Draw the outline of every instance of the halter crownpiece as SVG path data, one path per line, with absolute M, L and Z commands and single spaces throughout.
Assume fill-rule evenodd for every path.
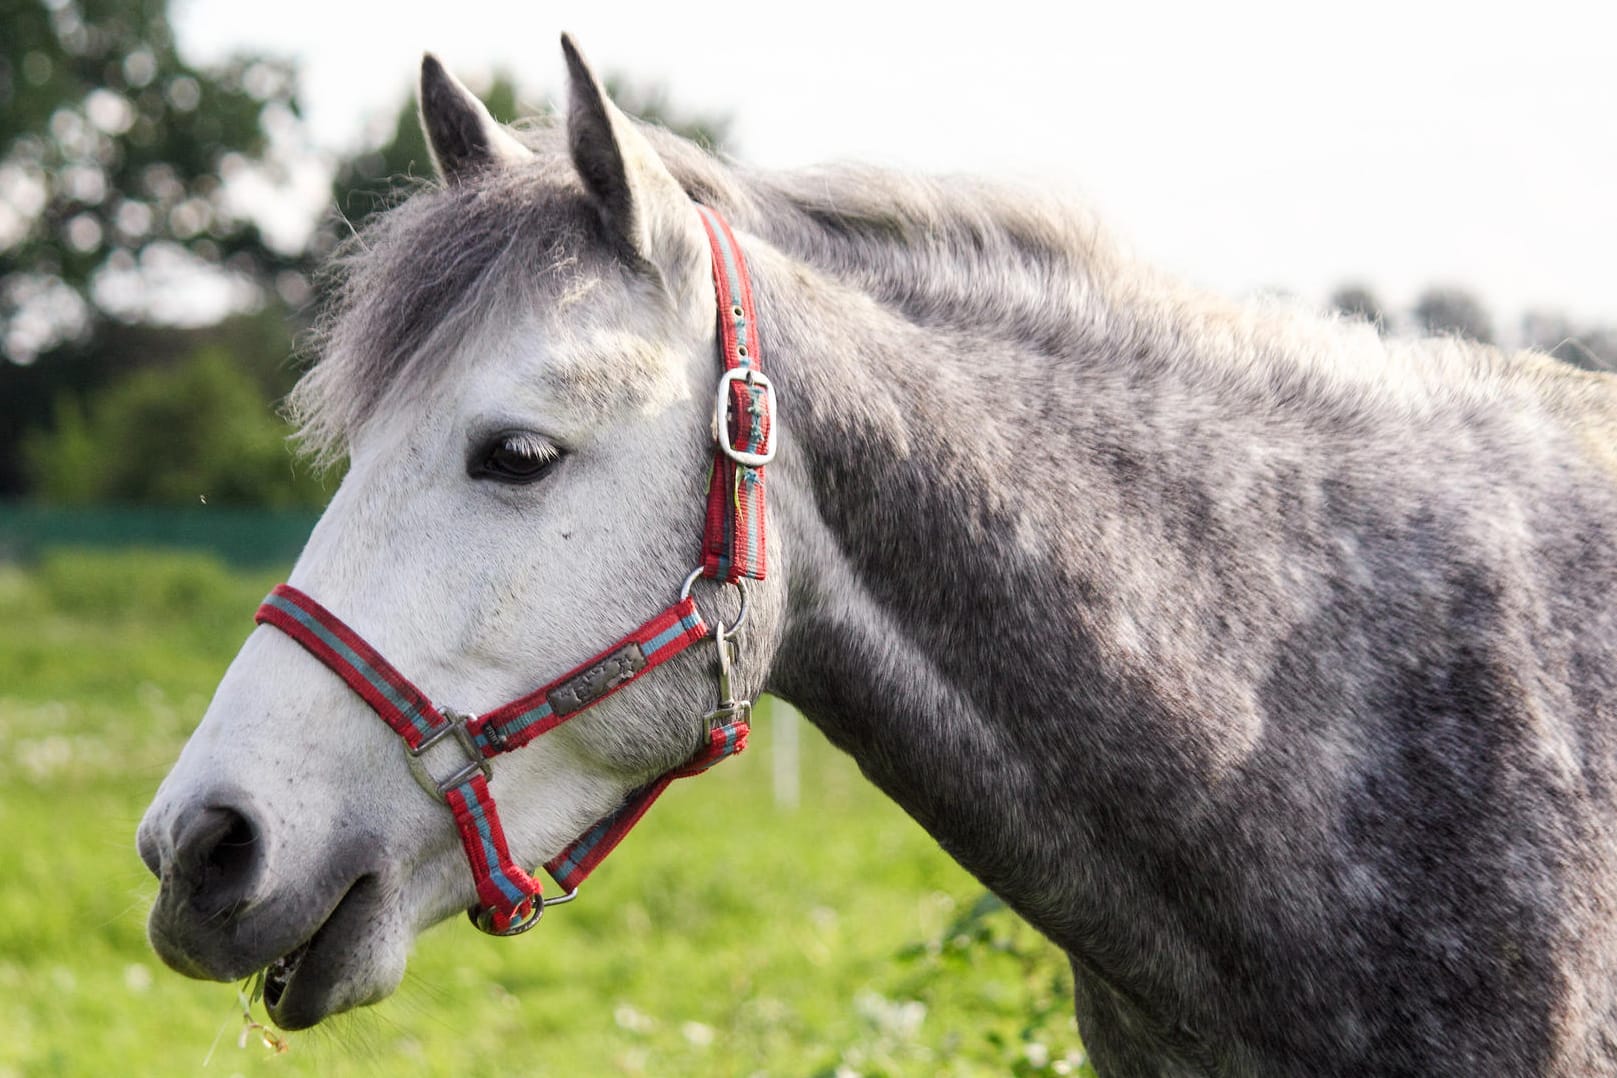
M 709 240 L 718 310 L 717 333 L 723 364 L 712 421 L 715 450 L 710 476 L 701 564 L 685 580 L 676 602 L 606 649 L 531 692 L 482 715 L 464 714 L 436 705 L 349 626 L 307 594 L 287 584 L 277 586 L 260 607 L 254 620 L 282 631 L 338 675 L 404 742 L 410 770 L 426 792 L 450 808 L 473 874 L 479 903 L 467 913 L 477 928 L 494 935 L 516 935 L 536 925 L 545 907 L 573 900 L 579 886 L 675 779 L 699 774 L 747 745 L 751 702 L 733 698 L 730 679 L 738 632 L 747 617 L 745 580 L 765 578 L 764 467 L 775 455 L 774 387 L 762 370 L 750 281 L 739 245 L 718 212 L 696 205 Z M 513 861 L 488 784 L 491 758 L 528 744 L 697 643 L 711 638 L 718 653 L 719 707 L 706 715 L 706 736 L 687 762 L 642 786 L 544 866 L 565 893 L 544 899 L 540 883 Z M 734 626 L 707 626 L 689 592 L 698 575 L 740 588 L 743 605 Z

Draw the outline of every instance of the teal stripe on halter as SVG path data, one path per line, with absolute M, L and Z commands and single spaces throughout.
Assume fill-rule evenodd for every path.
M 743 279 L 734 250 L 730 243 L 728 235 L 712 210 L 698 204 L 698 210 L 705 216 L 711 218 L 712 234 L 723 261 L 730 290 L 730 306 L 732 310 L 745 307 L 741 284 Z M 744 317 L 733 317 L 738 346 L 748 347 L 747 332 L 749 327 Z M 745 354 L 740 357 L 741 366 L 751 366 L 750 356 Z
M 651 659 L 665 647 L 682 636 L 692 631 L 697 625 L 694 616 L 685 616 L 660 634 L 647 641 L 643 646 L 643 653 L 647 659 Z
M 513 905 L 520 903 L 531 896 L 525 891 L 517 887 L 504 872 L 501 858 L 494 845 L 488 822 L 481 802 L 469 782 L 459 789 L 472 815 L 482 847 L 485 862 L 489 867 L 489 877 Z
M 407 700 L 363 658 L 304 609 L 280 596 L 272 594 L 264 602 L 293 618 L 358 672 L 425 736 L 435 727 L 419 713 L 413 702 Z
M 601 820 L 569 848 L 567 859 L 548 868 L 559 881 L 563 881 L 579 868 L 581 863 L 608 832 L 624 810 L 629 806 L 627 802 L 623 807 Z
M 542 701 L 539 705 L 513 718 L 492 724 L 493 729 L 497 731 L 497 737 L 512 738 L 529 726 L 549 718 L 554 714 L 548 701 Z M 484 727 L 474 737 L 480 746 L 490 746 L 495 743 L 489 736 L 489 728 Z

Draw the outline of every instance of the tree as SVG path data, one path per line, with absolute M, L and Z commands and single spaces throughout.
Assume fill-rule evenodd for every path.
M 308 470 L 296 471 L 286 442 L 290 431 L 265 402 L 263 390 L 226 349 L 206 345 L 175 365 L 147 368 L 110 384 L 83 403 L 68 394 L 58 400 L 53 430 L 32 432 L 24 441 L 24 455 L 37 496 L 59 504 L 125 503 L 179 506 L 199 504 L 287 506 L 324 504 L 328 492 Z
M 1428 334 L 1435 335 L 1452 333 L 1478 342 L 1490 344 L 1496 342 L 1491 321 L 1485 309 L 1476 297 L 1462 288 L 1434 286 L 1422 293 L 1412 312 L 1418 325 Z
M 392 205 L 406 193 L 411 182 L 430 178 L 434 175 L 431 157 L 418 117 L 416 100 L 412 93 L 396 110 L 390 133 L 385 140 L 340 162 L 333 180 L 333 203 L 341 232 L 358 231 L 369 216 Z M 508 124 L 517 118 L 516 84 L 506 75 L 499 72 L 488 90 L 480 95 L 495 119 Z
M 285 63 L 244 55 L 217 72 L 195 69 L 177 53 L 165 0 L 0 0 L 0 264 L 0 353 L 23 364 L 67 340 L 84 337 L 105 319 L 141 320 L 150 314 L 149 280 L 215 265 L 260 284 L 298 266 L 298 253 L 276 251 L 226 197 L 229 179 L 269 165 L 269 132 L 296 124 L 295 73 Z
M 1340 286 L 1332 293 L 1329 302 L 1336 309 L 1345 315 L 1372 323 L 1379 332 L 1386 333 L 1389 327 L 1389 322 L 1383 306 L 1368 286 L 1356 283 L 1349 283 Z

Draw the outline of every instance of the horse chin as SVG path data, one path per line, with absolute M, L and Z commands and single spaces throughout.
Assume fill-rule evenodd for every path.
M 368 875 L 357 880 L 321 925 L 304 941 L 270 964 L 264 972 L 264 999 L 270 1018 L 283 1030 L 298 1030 L 313 1026 L 331 1015 L 379 1001 L 394 991 L 403 977 L 407 948 L 383 907 L 381 887 L 376 877 Z

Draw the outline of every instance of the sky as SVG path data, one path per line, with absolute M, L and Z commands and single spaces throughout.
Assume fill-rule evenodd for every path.
M 248 48 L 296 57 L 303 69 L 305 110 L 315 139 L 332 153 L 353 148 L 393 114 L 429 49 L 474 87 L 502 68 L 514 74 L 527 102 L 559 101 L 565 84 L 558 34 L 570 30 L 598 71 L 665 87 L 677 106 L 734 116 L 733 152 L 766 167 L 858 160 L 936 174 L 980 174 L 1067 192 L 1096 206 L 1112 231 L 1141 256 L 1201 285 L 1233 295 L 1278 288 L 1321 302 L 1342 281 L 1364 282 L 1396 309 L 1433 283 L 1465 286 L 1480 296 L 1507 330 L 1526 308 L 1560 310 L 1583 322 L 1617 323 L 1617 8 L 1590 0 L 1502 4 L 1356 2 L 1067 3 L 997 0 L 948 14 L 946 6 L 830 0 L 798 5 L 619 2 L 561 6 L 476 0 L 381 4 L 275 0 L 273 18 L 243 18 L 238 1 L 175 0 L 181 49 L 200 62 Z

